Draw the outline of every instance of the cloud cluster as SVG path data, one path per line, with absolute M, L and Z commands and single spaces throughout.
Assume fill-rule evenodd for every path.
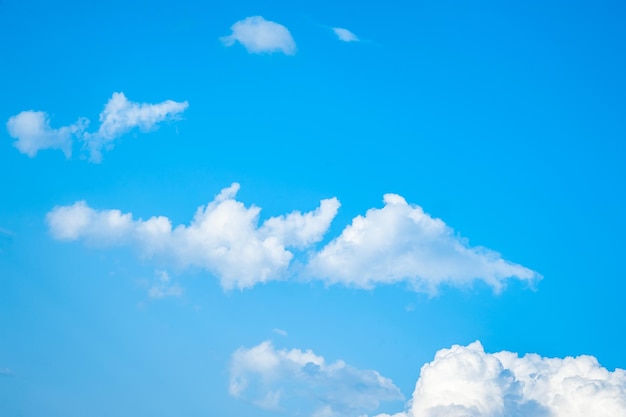
M 332 28 L 332 29 L 335 34 L 338 38 L 340 40 L 344 42 L 355 42 L 360 40 L 356 35 L 347 29 L 343 28 L 336 27 Z
M 600 366 L 594 357 L 586 356 L 559 358 L 545 358 L 535 354 L 521 356 L 507 351 L 491 354 L 485 352 L 479 341 L 466 346 L 456 345 L 449 349 L 440 350 L 433 361 L 423 366 L 408 410 L 392 417 L 601 417 L 626 416 L 626 371 L 619 369 L 611 372 Z M 385 413 L 376 417 L 391 417 Z
M 288 411 L 293 414 L 324 417 L 345 416 L 357 416 L 376 410 L 381 402 L 402 400 L 403 396 L 391 380 L 372 370 L 362 370 L 352 367 L 341 361 L 327 363 L 323 357 L 317 355 L 311 351 L 276 349 L 271 342 L 267 341 L 251 348 L 241 348 L 234 352 L 231 359 L 229 392 L 234 397 L 250 401 L 262 408 L 279 411 Z
M 173 227 L 169 219 L 162 216 L 135 220 L 131 213 L 123 213 L 118 210 L 94 210 L 82 201 L 69 206 L 56 206 L 46 217 L 52 236 L 61 240 L 73 240 L 82 239 L 97 245 L 119 245 L 132 244 L 138 246 L 146 257 L 158 256 L 168 258 L 180 266 L 187 267 L 191 266 L 204 268 L 217 276 L 225 289 L 252 287 L 257 283 L 281 278 L 294 256 L 288 248 L 304 248 L 320 240 L 335 216 L 340 205 L 337 199 L 322 200 L 319 207 L 315 210 L 304 214 L 296 211 L 284 216 L 270 218 L 258 227 L 260 208 L 254 206 L 248 207 L 234 199 L 240 185 L 235 183 L 222 191 L 213 201 L 197 210 L 190 224 Z
M 221 37 L 220 39 L 225 46 L 232 46 L 236 41 L 245 47 L 248 52 L 253 53 L 264 53 L 281 52 L 287 55 L 294 55 L 296 52 L 296 44 L 289 30 L 284 26 L 278 23 L 266 20 L 260 16 L 252 16 L 237 22 L 231 26 L 232 33 L 228 36 Z
M 171 260 L 181 267 L 193 266 L 206 269 L 218 277 L 225 289 L 251 287 L 257 283 L 284 278 L 294 256 L 294 251 L 307 249 L 322 239 L 341 206 L 336 198 L 322 200 L 318 209 L 305 213 L 295 211 L 289 214 L 270 218 L 258 225 L 260 207 L 248 207 L 234 198 L 240 185 L 234 184 L 223 190 L 207 207 L 199 207 L 189 226 L 181 225 L 174 228 L 168 218 L 160 216 L 134 220 L 132 214 L 114 210 L 95 210 L 82 201 L 68 206 L 57 206 L 46 217 L 52 236 L 61 240 L 82 240 L 95 245 L 135 245 L 148 257 L 157 256 Z M 496 252 L 480 247 L 471 247 L 440 219 L 432 218 L 418 206 L 409 204 L 399 195 L 388 194 L 384 196 L 385 207 L 369 209 L 364 216 L 358 216 L 336 237 L 318 251 L 309 250 L 300 274 L 307 279 L 360 288 L 371 288 L 377 285 L 407 282 L 414 290 L 432 292 L 442 283 L 460 286 L 468 285 L 475 280 L 482 280 L 498 291 L 506 279 L 513 277 L 530 282 L 540 277 L 536 272 L 505 260 Z
M 21 152 L 33 158 L 42 149 L 58 149 L 64 152 L 67 158 L 71 156 L 73 143 L 77 140 L 82 141 L 84 146 L 89 151 L 89 157 L 92 162 L 101 162 L 103 148 L 111 148 L 113 141 L 135 128 L 147 131 L 153 129 L 161 122 L 174 119 L 180 115 L 188 106 L 187 102 L 177 102 L 170 100 L 154 104 L 133 102 L 128 100 L 122 92 L 114 93 L 99 116 L 100 125 L 97 131 L 92 133 L 85 131 L 90 121 L 85 118 L 81 118 L 73 124 L 55 129 L 50 126 L 49 116 L 45 112 L 37 111 L 24 111 L 10 118 L 6 124 L 9 135 L 15 139 L 14 146 Z
M 381 209 L 373 208 L 367 211 L 365 215 L 354 218 L 351 225 L 347 226 L 339 236 L 314 255 L 309 264 L 309 273 L 330 283 L 338 283 L 361 288 L 371 288 L 378 284 L 388 284 L 405 281 L 416 289 L 432 292 L 442 283 L 465 285 L 477 279 L 482 280 L 498 290 L 507 277 L 516 277 L 523 280 L 532 280 L 540 277 L 534 271 L 502 259 L 498 253 L 482 247 L 471 247 L 441 220 L 428 215 L 418 206 L 408 204 L 401 196 L 387 193 L 384 197 L 385 206 Z
M 258 54 L 280 52 L 287 55 L 295 55 L 297 49 L 296 44 L 289 30 L 285 26 L 275 22 L 264 19 L 262 16 L 252 16 L 236 22 L 231 27 L 232 34 L 219 38 L 224 45 L 229 47 L 238 42 L 250 53 Z M 333 26 L 332 30 L 339 40 L 345 42 L 355 42 L 360 40 L 354 33 L 347 29 Z

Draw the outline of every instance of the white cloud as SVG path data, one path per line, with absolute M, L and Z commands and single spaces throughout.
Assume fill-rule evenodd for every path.
M 619 369 L 611 372 L 600 366 L 594 357 L 586 356 L 559 358 L 544 358 L 532 353 L 521 357 L 514 353 L 504 351 L 493 354 L 485 353 L 479 341 L 465 347 L 456 345 L 449 349 L 440 350 L 433 361 L 423 366 L 408 410 L 394 415 L 394 417 L 603 417 L 626 416 L 626 371 Z M 377 417 L 390 417 L 384 413 Z
M 146 257 L 157 256 L 164 261 L 168 259 L 183 267 L 198 267 L 206 269 L 216 275 L 225 289 L 250 287 L 258 283 L 282 278 L 293 257 L 293 253 L 288 248 L 302 249 L 320 240 L 334 218 L 339 207 L 338 199 L 322 200 L 318 209 L 308 213 L 293 212 L 285 216 L 269 218 L 259 228 L 258 223 L 260 208 L 254 206 L 246 207 L 234 198 L 240 187 L 236 183 L 221 191 L 216 198 L 205 207 L 199 207 L 189 226 L 181 225 L 173 228 L 169 218 L 161 216 L 135 220 L 131 213 L 123 213 L 118 210 L 94 210 L 82 201 L 69 206 L 56 206 L 46 217 L 52 236 L 61 240 L 83 240 L 96 245 L 136 245 Z
M 135 226 L 131 213 L 123 214 L 118 210 L 106 210 L 98 211 L 91 208 L 83 200 L 69 206 L 56 206 L 47 216 L 47 222 L 54 237 L 60 240 L 76 240 L 80 238 L 85 238 L 91 243 L 107 245 L 124 241 L 129 239 Z
M 281 240 L 285 245 L 300 248 L 304 248 L 321 240 L 333 219 L 336 215 L 339 204 L 336 198 L 322 200 L 319 207 L 313 211 L 303 214 L 296 211 L 289 214 L 271 218 L 264 222 L 262 232 L 268 235 L 275 236 Z
M 133 129 L 138 128 L 144 131 L 148 131 L 155 128 L 158 123 L 176 118 L 188 108 L 188 101 L 178 102 L 168 100 L 154 104 L 133 102 L 128 100 L 123 92 L 117 92 L 112 95 L 99 116 L 100 125 L 97 131 L 93 133 L 86 133 L 83 139 L 90 154 L 90 159 L 95 162 L 99 162 L 102 157 L 102 149 L 112 146 L 113 141 Z
M 14 146 L 21 152 L 31 157 L 35 156 L 40 149 L 58 149 L 64 152 L 67 158 L 71 157 L 73 142 L 78 139 L 83 142 L 90 155 L 90 162 L 101 162 L 103 149 L 112 147 L 113 141 L 135 128 L 147 131 L 155 128 L 159 122 L 175 119 L 189 106 L 187 102 L 178 102 L 167 100 L 156 104 L 132 102 L 127 99 L 123 93 L 119 92 L 112 95 L 99 116 L 100 125 L 97 131 L 92 133 L 84 131 L 89 124 L 89 119 L 81 118 L 74 124 L 56 129 L 51 128 L 47 113 L 40 111 L 24 111 L 10 118 L 6 125 L 10 136 L 16 139 Z
M 13 371 L 9 368 L 0 368 L 0 376 L 14 376 L 14 375 Z
M 402 400 L 403 396 L 391 380 L 372 370 L 362 370 L 352 367 L 341 361 L 327 363 L 323 357 L 317 355 L 310 350 L 303 351 L 298 349 L 275 349 L 271 342 L 267 341 L 251 348 L 241 348 L 232 354 L 229 392 L 234 397 L 249 401 L 262 408 L 287 411 L 294 414 L 318 417 L 358 416 L 376 410 L 381 402 Z
M 279 335 L 284 337 L 288 336 L 288 332 L 282 329 L 276 328 L 275 329 L 274 327 L 273 332 Z
M 177 283 L 171 283 L 171 279 L 169 275 L 166 271 L 157 271 L 158 282 L 148 289 L 148 297 L 155 299 L 160 299 L 170 297 L 179 297 L 183 294 L 183 290 L 181 286 Z
M 134 219 L 131 213 L 123 213 L 119 210 L 95 210 L 82 201 L 66 206 L 55 207 L 46 218 L 53 236 L 61 240 L 83 240 L 93 245 L 132 245 L 138 247 L 144 256 L 173 261 L 176 266 L 204 268 L 217 276 L 225 289 L 253 287 L 256 283 L 285 278 L 296 251 L 302 251 L 322 240 L 340 205 L 336 198 L 322 200 L 318 209 L 305 213 L 295 212 L 270 218 L 259 225 L 260 207 L 247 206 L 233 199 L 239 187 L 236 183 L 221 192 L 211 203 L 198 209 L 190 224 L 173 227 L 168 217 L 158 216 L 145 220 Z M 369 209 L 364 216 L 358 216 L 335 238 L 320 250 L 307 252 L 308 260 L 299 270 L 306 279 L 361 288 L 372 288 L 377 285 L 407 282 L 414 290 L 434 293 L 442 283 L 461 287 L 480 279 L 499 291 L 506 279 L 514 277 L 531 282 L 540 278 L 539 274 L 525 267 L 504 260 L 498 253 L 482 247 L 472 247 L 441 220 L 429 216 L 418 206 L 409 204 L 399 195 L 388 194 L 384 196 L 385 207 Z M 296 275 L 296 268 L 289 270 L 290 275 Z
M 296 52 L 296 44 L 289 30 L 284 26 L 275 22 L 269 21 L 260 16 L 248 17 L 231 25 L 232 35 L 221 37 L 220 39 L 225 46 L 232 46 L 236 41 L 241 44 L 251 53 L 261 53 L 282 52 L 287 55 L 294 55 Z
M 355 34 L 348 30 L 344 28 L 340 28 L 336 27 L 332 29 L 337 36 L 339 40 L 346 42 L 352 42 L 361 40 L 355 35 Z
M 14 116 L 10 117 L 6 125 L 9 135 L 17 140 L 13 144 L 20 152 L 25 154 L 32 158 L 41 150 L 46 149 L 60 149 L 69 159 L 72 151 L 72 142 L 74 138 L 82 133 L 88 124 L 88 120 L 83 118 L 79 119 L 76 123 L 56 129 L 51 128 L 49 117 L 44 111 L 24 111 Z
M 524 280 L 533 280 L 540 277 L 535 271 L 502 259 L 498 253 L 482 247 L 471 247 L 440 219 L 430 217 L 418 206 L 408 204 L 400 195 L 386 194 L 384 198 L 385 206 L 381 209 L 372 208 L 363 216 L 357 216 L 341 234 L 313 256 L 308 266 L 308 274 L 314 278 L 322 279 L 331 284 L 338 283 L 361 288 L 371 288 L 378 284 L 389 284 L 404 281 L 409 283 L 417 290 L 435 291 L 438 285 L 445 283 L 460 285 L 468 284 L 475 280 L 482 280 L 499 290 L 504 279 L 514 277 Z

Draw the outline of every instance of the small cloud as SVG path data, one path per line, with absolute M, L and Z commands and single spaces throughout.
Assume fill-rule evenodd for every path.
M 310 350 L 290 349 L 275 349 L 271 342 L 267 341 L 251 348 L 241 348 L 234 352 L 231 361 L 229 394 L 235 398 L 246 400 L 261 408 L 278 411 L 284 411 L 292 415 L 309 415 L 323 417 L 356 417 L 375 411 L 382 402 L 403 400 L 403 395 L 390 379 L 380 375 L 377 371 L 357 369 L 340 360 L 330 363 Z
M 48 149 L 58 149 L 62 151 L 68 159 L 71 156 L 73 139 L 80 136 L 89 123 L 87 119 L 81 118 L 73 124 L 55 129 L 51 127 L 49 117 L 47 113 L 40 111 L 27 110 L 20 113 L 15 116 L 10 117 L 6 125 L 8 132 L 11 137 L 16 139 L 14 146 L 22 153 L 32 158 L 41 150 Z
M 353 33 L 347 29 L 343 28 L 334 27 L 332 29 L 337 36 L 339 40 L 343 41 L 344 42 L 353 42 L 361 40 Z
M 93 133 L 85 133 L 83 139 L 90 154 L 90 161 L 95 162 L 100 162 L 102 158 L 102 149 L 111 148 L 113 141 L 135 128 L 145 131 L 153 130 L 160 122 L 175 119 L 188 108 L 188 101 L 178 102 L 168 100 L 154 104 L 133 102 L 127 99 L 123 92 L 117 92 L 112 95 L 99 116 L 100 125 L 97 131 Z
M 289 30 L 284 26 L 278 23 L 266 20 L 260 16 L 249 17 L 237 22 L 231 26 L 232 34 L 220 38 L 221 42 L 226 46 L 232 46 L 236 41 L 244 46 L 249 53 L 264 53 L 281 52 L 287 55 L 294 55 L 296 52 L 296 44 Z
M 7 229 L 0 227 L 0 236 L 12 237 L 15 236 L 15 233 Z
M 9 377 L 14 376 L 14 372 L 9 368 L 0 368 L 0 376 L 5 376 Z
M 159 281 L 148 290 L 148 297 L 155 299 L 160 299 L 170 297 L 179 297 L 183 294 L 183 290 L 178 283 L 170 283 L 171 280 L 168 273 L 165 271 L 157 271 L 158 280 Z
M 288 336 L 288 332 L 284 330 L 278 328 L 274 328 L 272 331 L 277 334 L 284 337 Z

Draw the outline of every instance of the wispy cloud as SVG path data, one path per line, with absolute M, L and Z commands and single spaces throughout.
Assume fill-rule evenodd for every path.
M 52 235 L 59 240 L 73 240 L 82 239 L 100 245 L 136 245 L 147 257 L 156 256 L 170 260 L 182 267 L 194 266 L 204 268 L 217 276 L 225 289 L 250 287 L 258 283 L 282 278 L 294 255 L 288 248 L 303 249 L 321 240 L 338 210 L 339 202 L 335 198 L 322 200 L 316 210 L 304 214 L 296 211 L 286 215 L 267 219 L 262 225 L 258 226 L 259 208 L 254 206 L 248 207 L 234 198 L 240 186 L 236 183 L 221 191 L 215 199 L 204 207 L 199 207 L 189 226 L 181 225 L 173 228 L 170 220 L 162 216 L 135 220 L 131 213 L 123 213 L 118 210 L 94 210 L 84 202 L 78 202 L 72 205 L 55 207 L 46 217 Z
M 111 149 L 114 141 L 135 128 L 145 131 L 153 130 L 160 122 L 176 119 L 188 106 L 187 102 L 177 102 L 169 100 L 154 104 L 129 101 L 123 93 L 114 93 L 99 116 L 100 125 L 96 132 L 86 132 L 89 122 L 88 118 L 81 118 L 74 124 L 55 129 L 51 127 L 48 114 L 41 111 L 24 111 L 10 118 L 6 124 L 9 135 L 16 139 L 14 146 L 21 152 L 33 158 L 40 150 L 49 149 L 58 149 L 64 152 L 67 158 L 71 157 L 73 144 L 77 141 L 81 141 L 89 154 L 90 162 L 101 162 L 103 149 Z
M 177 283 L 172 283 L 169 274 L 165 271 L 156 271 L 158 281 L 148 289 L 148 296 L 153 299 L 159 299 L 171 297 L 178 297 L 182 296 L 183 292 L 183 288 Z
M 466 346 L 456 346 L 438 351 L 433 361 L 423 366 L 408 410 L 394 415 L 394 417 L 458 417 L 462 416 L 483 417 L 508 416 L 525 417 L 603 417 L 626 416 L 626 371 L 621 369 L 611 372 L 601 366 L 594 357 L 586 356 L 559 358 L 545 358 L 535 354 L 531 354 L 520 357 L 515 353 L 504 351 L 493 354 L 486 353 L 479 341 Z M 376 417 L 391 417 L 385 413 Z
M 68 158 L 71 156 L 73 140 L 81 135 L 89 123 L 87 119 L 81 118 L 72 125 L 61 127 L 56 129 L 51 127 L 49 117 L 47 113 L 40 111 L 27 110 L 20 113 L 15 116 L 10 117 L 6 125 L 9 135 L 16 140 L 13 145 L 21 152 L 32 158 L 41 150 L 46 149 L 60 149 Z
M 262 53 L 281 52 L 287 55 L 294 55 L 296 52 L 296 44 L 289 30 L 284 26 L 278 23 L 266 20 L 260 16 L 249 17 L 237 22 L 231 26 L 232 34 L 219 38 L 225 46 L 231 46 L 237 42 L 244 46 L 249 53 Z
M 329 363 L 322 357 L 309 350 L 291 349 L 275 349 L 271 342 L 267 341 L 251 348 L 241 348 L 234 352 L 231 359 L 229 392 L 233 397 L 250 401 L 261 408 L 286 411 L 293 414 L 330 417 L 347 416 L 359 416 L 376 410 L 381 402 L 403 400 L 403 395 L 390 379 L 382 376 L 374 370 L 360 370 L 340 361 Z
M 7 367 L 3 368 L 0 368 L 0 376 L 14 376 L 14 372 L 9 368 L 5 368 Z
M 149 131 L 153 129 L 161 122 L 175 119 L 188 108 L 188 101 L 176 102 L 172 100 L 167 100 L 156 104 L 135 102 L 129 101 L 123 93 L 119 92 L 112 95 L 99 116 L 100 125 L 97 131 L 93 133 L 86 133 L 83 138 L 85 145 L 89 151 L 91 160 L 95 162 L 101 162 L 103 148 L 112 147 L 113 141 L 135 128 L 145 131 Z
M 284 337 L 288 336 L 288 332 L 282 329 L 276 328 L 275 329 L 274 327 L 273 332 L 279 335 Z
M 332 29 L 335 34 L 338 38 L 340 40 L 346 42 L 353 42 L 361 40 L 353 33 L 347 29 L 343 28 L 335 27 Z
M 475 280 L 482 280 L 498 290 L 505 279 L 512 277 L 530 281 L 540 278 L 539 274 L 523 266 L 506 261 L 498 253 L 483 247 L 472 247 L 441 220 L 430 216 L 419 206 L 409 204 L 401 196 L 387 193 L 384 197 L 385 207 L 369 209 L 364 216 L 355 217 L 339 236 L 313 256 L 308 266 L 308 274 L 314 279 L 322 279 L 331 284 L 337 283 L 360 288 L 371 288 L 379 284 L 406 282 L 418 290 L 434 292 L 439 284 L 467 285 Z
M 429 216 L 418 205 L 409 205 L 400 195 L 388 194 L 384 196 L 385 207 L 369 209 L 364 216 L 358 216 L 335 238 L 318 251 L 302 252 L 322 239 L 341 205 L 336 198 L 322 200 L 318 208 L 307 213 L 295 212 L 270 218 L 258 226 L 260 208 L 253 206 L 248 207 L 234 198 L 240 186 L 236 183 L 222 191 L 212 202 L 198 209 L 190 224 L 173 227 L 169 219 L 160 215 L 146 220 L 134 219 L 132 214 L 114 210 L 95 210 L 81 200 L 72 205 L 55 207 L 46 217 L 52 235 L 59 240 L 81 240 L 101 246 L 122 245 L 137 246 L 146 257 L 158 256 L 163 260 L 169 259 L 179 266 L 203 268 L 216 275 L 225 289 L 253 287 L 257 283 L 286 278 L 294 272 L 288 270 L 297 250 L 305 258 L 297 274 L 307 279 L 367 289 L 380 285 L 406 282 L 413 290 L 434 293 L 441 284 L 467 286 L 478 279 L 499 291 L 507 279 L 514 278 L 530 282 L 542 278 L 539 274 L 528 268 L 505 260 L 496 252 L 483 247 L 472 247 L 440 219 Z

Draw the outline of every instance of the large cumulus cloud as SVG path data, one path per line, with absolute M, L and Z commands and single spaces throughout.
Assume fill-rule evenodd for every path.
M 440 350 L 433 361 L 423 366 L 407 411 L 396 414 L 392 417 L 616 417 L 626 416 L 626 371 L 618 369 L 612 372 L 602 367 L 594 357 L 586 356 L 559 358 L 545 358 L 535 354 L 529 354 L 521 357 L 514 353 L 505 351 L 492 354 L 485 352 L 479 341 L 466 346 L 455 345 L 449 349 Z M 391 417 L 385 413 L 376 417 Z

